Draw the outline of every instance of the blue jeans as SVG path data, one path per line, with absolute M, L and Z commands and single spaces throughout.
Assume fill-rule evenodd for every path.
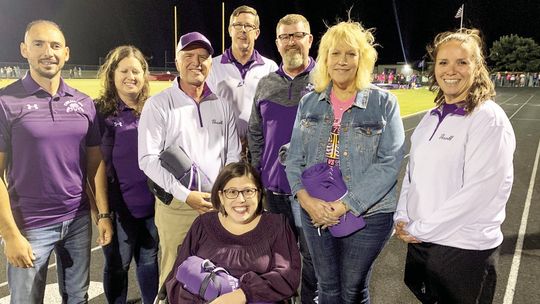
M 369 282 L 373 265 L 375 260 L 390 237 L 393 225 L 393 213 L 387 213 L 375 214 L 364 218 L 366 222 L 365 228 L 346 237 L 340 238 L 334 238 L 327 229 L 321 229 L 319 234 L 318 229 L 314 227 L 308 214 L 302 209 L 302 225 L 312 257 L 319 285 L 318 294 L 320 304 L 370 303 L 369 292 Z
M 302 270 L 301 293 L 301 302 L 304 304 L 311 304 L 316 302 L 314 300 L 317 295 L 317 281 L 310 253 L 307 246 L 305 237 L 302 229 L 301 222 L 297 216 L 301 208 L 296 200 L 292 199 L 289 195 L 274 194 L 271 190 L 266 190 L 266 200 L 268 211 L 274 213 L 283 214 L 287 217 L 294 232 L 297 237 L 302 258 Z
M 129 215 L 119 215 L 117 212 L 115 223 L 115 233 L 111 243 L 103 248 L 105 257 L 104 276 L 104 290 L 108 303 L 122 304 L 126 302 L 128 286 L 128 274 L 131 261 L 134 257 L 137 266 L 136 273 L 143 301 L 143 303 L 153 303 L 158 291 L 158 281 L 159 277 L 158 262 L 158 235 L 153 216 L 145 218 L 135 218 Z
M 31 245 L 36 258 L 33 268 L 17 268 L 8 263 L 8 280 L 12 304 L 34 304 L 42 303 L 46 284 L 47 271 L 49 259 L 53 249 L 56 255 L 57 271 L 59 289 L 64 303 L 70 304 L 81 303 L 87 303 L 88 299 L 89 273 L 91 238 L 91 224 L 90 217 L 88 214 L 74 219 L 43 227 L 21 231 Z

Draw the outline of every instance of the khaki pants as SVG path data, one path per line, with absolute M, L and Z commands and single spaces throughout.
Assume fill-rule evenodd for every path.
M 193 222 L 199 214 L 187 204 L 174 198 L 170 204 L 166 205 L 156 198 L 155 217 L 155 224 L 157 228 L 159 237 L 160 256 L 159 267 L 160 272 L 159 279 L 159 287 L 163 286 L 165 279 L 173 268 L 177 253 L 178 248 L 182 243 Z

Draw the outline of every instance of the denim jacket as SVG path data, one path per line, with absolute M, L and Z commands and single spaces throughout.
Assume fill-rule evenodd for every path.
M 396 96 L 371 84 L 369 88 L 359 91 L 352 107 L 343 114 L 339 138 L 340 167 L 348 192 L 342 200 L 347 204 L 355 215 L 370 215 L 376 213 L 394 212 L 397 204 L 396 184 L 401 162 L 404 155 L 404 131 Z M 300 178 L 304 169 L 326 160 L 325 153 L 334 116 L 330 100 L 331 83 L 323 93 L 312 92 L 304 96 L 300 102 L 294 125 L 291 142 L 286 161 L 286 173 L 293 195 L 303 188 Z

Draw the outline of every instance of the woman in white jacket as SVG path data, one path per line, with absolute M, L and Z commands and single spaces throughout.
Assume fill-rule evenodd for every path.
M 445 32 L 437 35 L 428 50 L 434 64 L 430 72 L 431 84 L 430 89 L 437 93 L 435 100 L 436 107 L 425 115 L 412 135 L 410 157 L 394 219 L 397 237 L 409 244 L 405 270 L 405 283 L 422 303 L 491 303 L 495 289 L 498 248 L 504 238 L 500 228 L 505 216 L 505 208 L 513 183 L 513 153 L 515 149 L 515 136 L 510 122 L 505 113 L 492 99 L 495 95 L 482 52 L 482 42 L 478 30 L 462 29 L 452 32 Z

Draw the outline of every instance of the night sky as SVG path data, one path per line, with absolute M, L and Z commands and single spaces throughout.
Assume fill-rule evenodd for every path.
M 379 56 L 378 64 L 390 64 L 404 61 L 394 10 L 394 1 L 398 17 L 407 61 L 414 64 L 425 55 L 425 47 L 438 32 L 459 27 L 460 20 L 453 18 L 460 5 L 465 2 L 464 27 L 478 27 L 484 34 L 488 49 L 500 36 L 514 33 L 524 37 L 530 37 L 540 44 L 540 0 L 394 0 L 305 0 L 301 1 L 285 0 L 232 1 L 225 0 L 226 25 L 233 9 L 242 4 L 250 5 L 258 10 L 261 21 L 261 33 L 255 47 L 264 55 L 280 61 L 275 45 L 275 26 L 278 20 L 287 13 L 301 13 L 310 21 L 314 42 L 311 55 L 315 56 L 319 40 L 325 30 L 325 24 L 333 24 L 338 20 L 347 19 L 347 10 L 352 7 L 351 17 L 368 28 L 374 28 Z M 140 48 L 149 59 L 151 66 L 164 66 L 167 59 L 171 68 L 174 54 L 173 7 L 177 5 L 179 21 L 179 36 L 189 31 L 200 31 L 210 39 L 217 53 L 221 53 L 221 11 L 222 1 L 215 0 L 0 0 L 0 62 L 25 62 L 19 52 L 19 44 L 22 39 L 26 23 L 36 19 L 49 19 L 55 21 L 63 28 L 72 55 L 69 63 L 80 65 L 97 65 L 110 49 L 122 44 L 132 44 Z M 230 39 L 226 33 L 225 47 L 229 47 Z

